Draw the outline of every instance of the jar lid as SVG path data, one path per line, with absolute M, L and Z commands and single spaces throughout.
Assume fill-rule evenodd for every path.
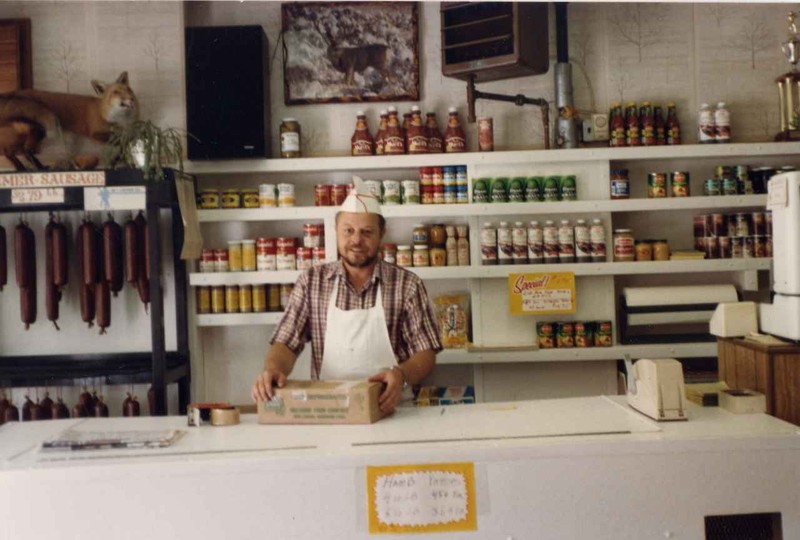
M 294 118 L 290 117 L 291 118 L 284 118 L 283 117 L 282 122 L 296 122 L 298 121 Z
M 637 240 L 635 241 L 635 245 L 648 244 L 652 244 L 653 241 L 648 239 L 643 239 L 645 240 Z
M 397 246 L 398 250 L 411 250 L 411 246 L 407 245 L 399 245 Z
M 382 116 L 387 115 L 388 113 L 386 109 L 382 109 L 379 114 Z
M 630 233 L 632 232 L 632 229 L 616 229 L 614 232 L 616 233 L 614 234 Z
M 240 191 L 239 189 L 233 188 L 228 188 L 223 190 L 223 193 L 239 193 Z
M 245 244 L 255 244 L 255 240 L 253 239 L 245 239 L 240 241 L 242 242 L 240 243 Z
M 416 250 L 428 250 L 428 246 L 426 245 L 415 245 L 414 248 Z
M 241 244 L 241 241 L 235 240 L 230 240 L 227 242 L 229 246 L 232 245 L 237 245 Z
M 484 222 L 483 225 L 483 227 L 488 228 L 492 227 L 492 223 L 490 222 Z
M 448 110 L 449 113 L 453 113 L 457 112 L 457 109 L 454 107 L 449 107 Z
M 421 223 L 418 223 L 414 225 L 414 228 L 422 228 L 426 227 L 426 225 Z

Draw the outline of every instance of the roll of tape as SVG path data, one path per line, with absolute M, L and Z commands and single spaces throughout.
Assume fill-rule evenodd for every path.
M 234 407 L 228 408 L 215 408 L 211 410 L 211 416 L 210 421 L 212 425 L 217 426 L 235 425 L 240 423 L 240 414 L 238 409 Z

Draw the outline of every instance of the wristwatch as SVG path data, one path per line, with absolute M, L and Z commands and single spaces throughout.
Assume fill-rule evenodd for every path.
M 393 365 L 391 369 L 400 373 L 403 380 L 403 390 L 407 389 L 408 385 L 408 384 L 405 372 L 397 365 Z

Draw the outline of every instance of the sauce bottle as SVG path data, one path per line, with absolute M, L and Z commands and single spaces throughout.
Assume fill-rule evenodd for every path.
M 702 144 L 715 143 L 716 141 L 714 114 L 709 105 L 703 102 L 698 113 L 698 142 Z
M 444 142 L 445 152 L 449 153 L 466 151 L 466 141 L 464 132 L 461 127 L 457 111 L 455 107 L 450 107 L 448 111 L 449 116 L 447 128 L 444 137 Z
M 481 265 L 498 265 L 498 260 L 497 231 L 492 225 L 492 224 L 488 222 L 483 224 L 480 233 Z
M 403 113 L 403 120 L 402 124 L 401 129 L 405 143 L 406 153 L 408 153 L 408 131 L 410 127 L 411 123 L 411 119 L 412 113 Z
M 559 239 L 558 228 L 552 220 L 546 220 L 543 229 L 543 262 L 547 264 L 554 264 L 559 262 Z
M 652 106 L 649 101 L 644 101 L 639 111 L 640 129 L 642 145 L 647 146 L 654 146 L 656 142 L 655 125 Z
M 627 146 L 641 146 L 641 137 L 639 127 L 639 117 L 636 105 L 633 101 L 626 104 L 625 115 L 626 143 Z
M 391 155 L 405 154 L 405 141 L 400 127 L 396 109 L 392 105 L 388 110 L 388 115 L 387 126 L 384 137 L 384 154 Z
M 385 135 L 387 127 L 388 119 L 388 114 L 386 110 L 380 110 L 380 118 L 379 127 L 375 137 L 375 155 L 384 155 Z
M 447 266 L 459 266 L 458 255 L 458 241 L 456 237 L 456 227 L 452 225 L 449 225 L 445 227 L 447 237 L 445 246 L 446 252 Z
M 543 230 L 537 221 L 530 221 L 527 232 L 528 246 L 528 258 L 530 264 L 541 264 L 543 261 Z
M 444 145 L 443 138 L 438 126 L 435 113 L 429 112 L 426 116 L 426 132 L 428 139 L 428 153 L 442 153 L 444 150 Z
M 418 106 L 413 106 L 412 109 L 410 124 L 406 133 L 407 148 L 409 154 L 423 154 L 428 153 L 428 140 L 427 131 L 422 122 L 421 113 Z
M 458 266 L 469 266 L 470 262 L 470 246 L 468 236 L 468 227 L 465 225 L 456 227 L 457 239 Z
M 351 138 L 351 152 L 353 156 L 357 156 L 372 155 L 374 151 L 374 141 L 372 136 L 369 131 L 364 111 L 357 111 L 357 117 L 355 130 Z
M 585 220 L 583 219 L 578 219 L 574 229 L 575 253 L 576 262 L 581 263 L 586 263 L 591 262 L 591 244 L 590 229 Z
M 681 131 L 679 121 L 677 116 L 676 107 L 674 103 L 668 101 L 667 106 L 666 132 L 667 134 L 667 145 L 677 145 L 681 144 Z
M 607 254 L 605 232 L 601 219 L 594 218 L 590 229 L 591 251 L 591 258 L 592 262 L 606 262 Z
M 500 222 L 500 223 L 497 229 L 497 246 L 498 264 L 503 265 L 509 265 L 514 264 L 513 257 L 513 245 L 512 230 L 507 222 Z
M 666 132 L 665 121 L 662 112 L 662 106 L 654 106 L 654 121 L 655 133 L 656 145 L 666 145 Z
M 719 102 L 715 111 L 714 110 L 715 132 L 715 143 L 731 143 L 730 113 L 726 106 L 725 102 Z
M 626 144 L 626 136 L 625 123 L 622 112 L 622 105 L 618 102 L 616 102 L 611 105 L 610 117 L 609 121 L 610 125 L 610 131 L 609 146 L 614 147 L 624 147 Z
M 558 232 L 559 254 L 559 263 L 575 263 L 575 248 L 574 229 L 568 220 L 561 220 Z

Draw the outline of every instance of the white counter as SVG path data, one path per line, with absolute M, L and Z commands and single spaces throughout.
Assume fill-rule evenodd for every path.
M 365 467 L 453 462 L 474 462 L 478 532 L 436 533 L 435 538 L 583 539 L 703 538 L 705 515 L 781 512 L 784 538 L 800 538 L 800 438 L 797 427 L 765 415 L 733 415 L 719 409 L 691 407 L 689 422 L 658 424 L 627 408 L 621 399 L 597 397 L 405 410 L 372 426 L 261 426 L 248 414 L 239 426 L 187 428 L 184 417 L 70 420 L 11 424 L 0 427 L 0 538 L 137 538 L 283 538 L 345 539 L 368 538 Z M 187 430 L 187 435 L 170 448 L 154 450 L 115 450 L 72 452 L 67 460 L 37 451 L 40 442 L 71 426 L 88 431 L 178 428 Z M 421 535 L 382 535 L 405 539 Z

